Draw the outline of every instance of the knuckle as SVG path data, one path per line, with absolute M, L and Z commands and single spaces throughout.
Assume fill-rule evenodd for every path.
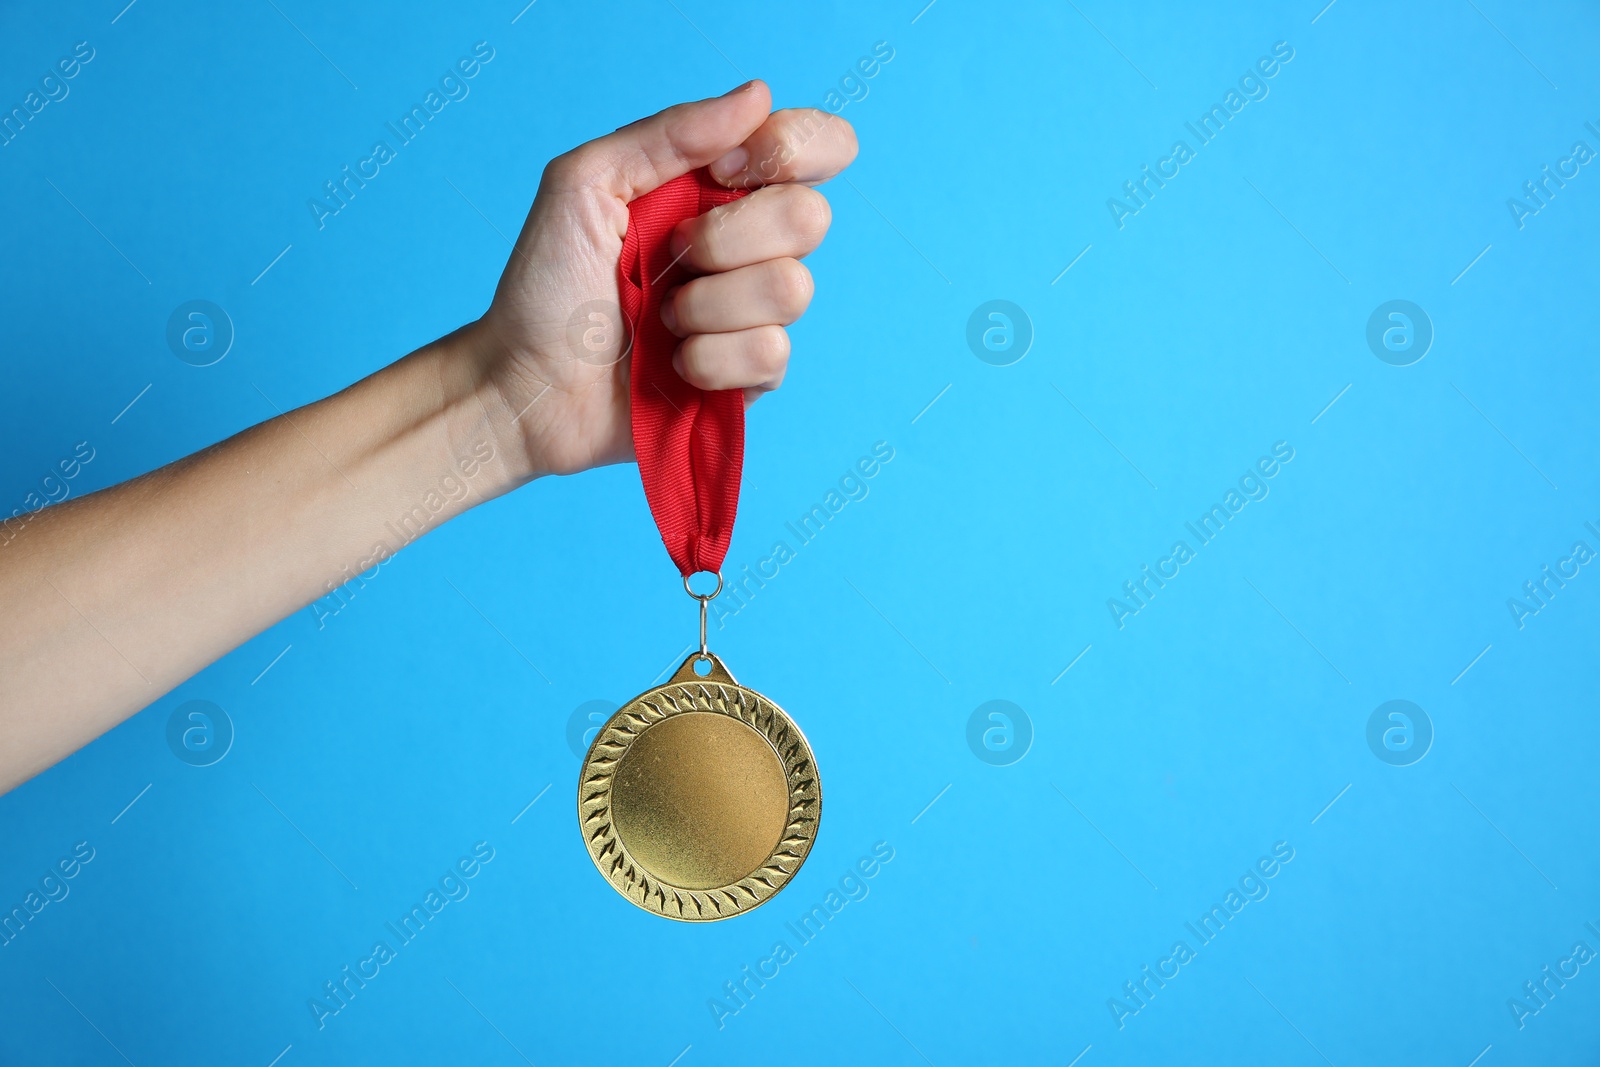
M 770 268 L 772 273 L 775 299 L 780 311 L 790 316 L 797 317 L 808 307 L 814 292 L 814 282 L 810 271 L 796 259 L 788 258 L 771 261 Z
M 669 290 L 662 298 L 662 318 L 672 332 L 681 334 L 692 327 L 692 304 L 685 296 L 686 285 Z
M 831 116 L 812 108 L 785 109 L 777 114 L 774 126 L 780 142 L 789 152 L 791 156 L 816 137 L 827 127 Z
M 763 182 L 781 181 L 807 139 L 811 136 L 790 111 L 780 111 L 770 116 L 765 133 L 763 149 L 752 161 L 748 169 Z
M 843 152 L 843 161 L 846 166 L 857 157 L 859 150 L 859 144 L 857 136 L 852 124 L 841 117 L 829 115 L 829 128 L 832 135 L 839 142 Z
M 718 270 L 725 269 L 728 262 L 728 235 L 726 231 L 726 217 L 715 212 L 693 219 L 685 228 L 684 235 L 690 246 L 689 257 L 702 268 Z
M 831 224 L 831 207 L 826 197 L 812 189 L 801 185 L 786 185 L 784 209 L 785 222 L 791 231 L 809 243 L 819 243 Z
M 719 388 L 720 384 L 716 379 L 711 355 L 705 335 L 696 335 L 685 340 L 680 347 L 680 362 L 683 378 L 691 384 L 703 389 L 712 389 Z
M 792 151 L 785 147 L 782 137 L 774 134 L 760 154 L 752 157 L 746 168 L 746 172 L 752 176 L 756 185 L 779 181 L 787 164 L 792 157 Z
M 594 171 L 594 166 L 582 145 L 554 158 L 545 167 L 541 181 L 542 186 L 547 187 L 571 189 L 583 186 Z
M 781 376 L 785 370 L 790 352 L 790 340 L 785 329 L 780 326 L 767 326 L 759 329 L 752 341 L 752 352 L 756 366 L 764 377 L 769 379 Z
M 686 333 L 695 331 L 703 293 L 702 278 L 695 278 L 670 291 L 663 302 L 670 301 L 672 312 L 676 317 L 679 329 Z

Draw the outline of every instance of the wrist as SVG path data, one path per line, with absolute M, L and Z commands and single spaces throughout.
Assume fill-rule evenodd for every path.
M 440 423 L 449 460 L 456 464 L 472 456 L 481 471 L 475 478 L 475 486 L 485 500 L 507 492 L 545 473 L 538 461 L 521 426 L 521 413 L 515 411 L 499 378 L 506 364 L 505 353 L 490 323 L 482 318 L 455 331 L 413 354 L 430 362 L 439 382 L 440 410 L 445 414 Z

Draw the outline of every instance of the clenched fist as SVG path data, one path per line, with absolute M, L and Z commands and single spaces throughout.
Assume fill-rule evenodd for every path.
M 831 221 L 828 201 L 813 187 L 840 173 L 856 155 L 855 133 L 845 120 L 813 108 L 770 112 L 770 92 L 754 80 L 721 97 L 678 105 L 572 150 L 547 165 L 538 193 L 487 313 L 464 331 L 507 415 L 494 421 L 515 430 L 502 439 L 526 461 L 528 476 L 572 472 L 633 458 L 629 421 L 627 331 L 619 320 L 618 267 L 631 201 L 700 166 L 728 187 L 753 189 L 748 196 L 678 225 L 670 250 L 700 276 L 666 295 L 661 318 L 680 341 L 673 364 L 685 381 L 708 390 L 743 389 L 748 403 L 782 383 L 790 349 L 785 327 L 803 315 L 813 295 L 813 280 L 801 259 L 819 246 Z

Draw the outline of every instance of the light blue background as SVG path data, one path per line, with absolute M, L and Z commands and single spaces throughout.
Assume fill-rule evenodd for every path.
M 1520 230 L 1505 203 L 1600 121 L 1600 17 L 1580 3 L 1116 5 L 856 4 L 774 10 L 700 2 L 343 6 L 112 1 L 13 8 L 0 16 L 0 101 L 8 110 L 81 39 L 97 56 L 0 156 L 5 225 L 0 471 L 8 514 L 80 440 L 96 449 L 73 494 L 131 477 L 345 385 L 481 313 L 549 157 L 643 114 L 762 76 L 781 106 L 816 105 L 879 40 L 895 54 L 843 113 L 860 132 L 860 161 L 828 190 L 835 216 L 785 388 L 751 413 L 746 488 L 729 568 L 755 562 L 879 440 L 895 458 L 712 642 L 738 676 L 784 705 L 809 734 L 825 779 L 823 832 L 799 879 L 768 907 L 725 924 L 681 926 L 639 912 L 601 882 L 575 832 L 567 716 L 587 699 L 623 700 L 654 682 L 693 637 L 694 620 L 628 467 L 538 483 L 471 513 L 413 545 L 333 619 L 299 611 L 0 803 L 0 907 L 13 908 L 79 840 L 97 855 L 0 956 L 0 1060 L 21 1063 L 625 1063 L 1139 1064 L 1578 1064 L 1600 1053 L 1600 967 L 1588 966 L 1520 1030 L 1506 1002 L 1600 926 L 1595 695 L 1600 577 L 1589 566 L 1519 631 L 1505 602 L 1600 520 L 1594 424 L 1600 170 L 1591 164 Z M 320 232 L 304 203 L 481 40 L 496 50 L 470 90 Z M 470 888 L 320 1031 L 307 1004 L 480 840 L 496 851 Z M 1295 459 L 1121 631 L 1105 604 L 1279 440 Z M 1281 40 L 1295 58 L 1121 231 L 1105 203 Z M 1296 850 L 1269 888 L 1120 1030 L 1106 1003 L 1168 948 L 1278 841 Z M 720 1031 L 706 1003 L 769 947 L 879 840 L 896 857 Z M 171 709 L 192 698 L 220 704 L 238 732 L 229 755 L 208 769 L 184 765 L 164 742 Z M 238 336 L 225 360 L 195 369 L 165 347 L 167 315 L 191 298 L 226 307 Z M 1033 349 L 1013 367 L 988 366 L 964 342 L 968 313 L 989 299 L 1014 300 L 1032 317 Z M 1422 362 L 1396 369 L 1366 348 L 1367 315 L 1396 297 L 1425 307 L 1437 336 Z M 1417 702 L 1437 732 L 1425 759 L 1394 768 L 1367 749 L 1367 716 L 1391 698 Z M 965 744 L 970 712 L 999 698 L 1031 716 L 1033 748 L 1007 768 L 981 763 Z

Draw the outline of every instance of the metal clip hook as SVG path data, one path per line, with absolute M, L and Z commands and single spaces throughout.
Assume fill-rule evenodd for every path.
M 723 587 L 723 578 L 720 572 L 716 572 L 717 582 L 716 588 L 710 594 L 697 594 L 690 585 L 689 576 L 684 576 L 683 582 L 686 593 L 699 602 L 699 626 L 700 640 L 699 657 L 709 657 L 709 652 L 707 636 L 707 618 L 709 601 L 719 595 Z

